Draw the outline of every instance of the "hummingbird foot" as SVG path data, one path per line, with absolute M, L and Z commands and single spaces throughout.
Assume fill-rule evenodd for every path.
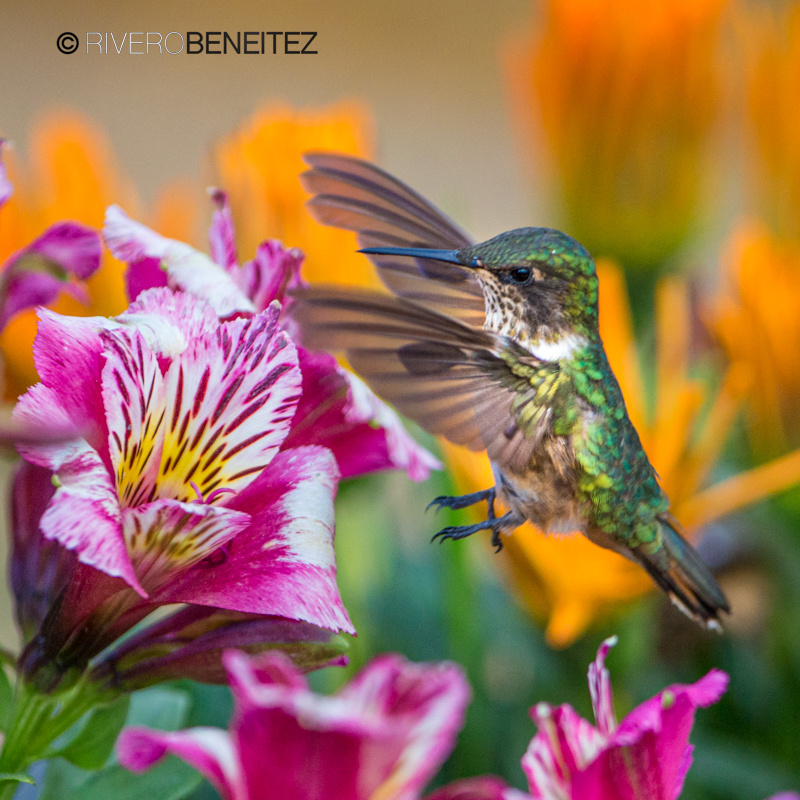
M 448 526 L 437 533 L 432 537 L 432 541 L 439 539 L 440 543 L 446 539 L 457 540 L 462 539 L 483 530 L 492 530 L 492 544 L 495 548 L 495 552 L 499 552 L 502 548 L 501 534 L 505 529 L 517 527 L 521 522 L 518 516 L 514 511 L 509 511 L 499 518 L 495 518 L 493 513 L 484 521 L 470 525 L 458 526 Z
M 494 519 L 493 506 L 495 495 L 495 486 L 491 488 L 462 496 L 438 496 L 427 506 L 426 510 L 429 510 L 432 506 L 437 506 L 437 511 L 444 507 L 455 509 L 461 509 L 469 507 L 485 500 L 489 506 L 489 511 L 490 519 Z

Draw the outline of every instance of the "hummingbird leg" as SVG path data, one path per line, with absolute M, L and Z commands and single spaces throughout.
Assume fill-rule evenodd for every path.
M 489 510 L 491 518 L 472 525 L 446 527 L 433 536 L 432 542 L 439 538 L 440 542 L 446 539 L 457 540 L 462 539 L 482 530 L 492 530 L 492 543 L 497 553 L 502 549 L 501 534 L 504 529 L 516 526 L 520 524 L 519 516 L 513 511 L 509 511 L 499 518 L 495 517 L 493 507 Z
M 489 518 L 494 520 L 494 512 L 493 507 L 495 496 L 495 487 L 469 494 L 460 496 L 438 496 L 427 506 L 426 510 L 429 510 L 433 505 L 437 506 L 437 511 L 444 507 L 455 509 L 467 508 L 480 502 L 486 500 L 489 507 Z

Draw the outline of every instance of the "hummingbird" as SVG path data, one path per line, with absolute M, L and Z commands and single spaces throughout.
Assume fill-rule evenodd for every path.
M 496 484 L 476 493 L 435 498 L 430 505 L 458 509 L 486 501 L 487 518 L 476 524 L 446 527 L 433 538 L 458 540 L 486 529 L 499 552 L 502 538 L 528 520 L 546 533 L 580 532 L 595 544 L 617 552 L 642 566 L 678 608 L 706 628 L 720 630 L 719 614 L 730 606 L 708 567 L 684 536 L 627 412 L 621 390 L 608 361 L 598 330 L 598 281 L 592 256 L 579 242 L 558 230 L 542 227 L 519 228 L 476 244 L 463 230 L 415 191 L 368 161 L 336 153 L 312 152 L 303 155 L 309 168 L 299 179 L 312 196 L 307 205 L 317 222 L 358 232 L 359 251 L 369 256 L 388 292 L 352 287 L 314 286 L 294 291 L 293 315 L 300 325 L 302 343 L 312 349 L 344 352 L 351 366 L 376 393 L 430 433 L 489 456 Z M 497 516 L 495 501 L 509 510 Z

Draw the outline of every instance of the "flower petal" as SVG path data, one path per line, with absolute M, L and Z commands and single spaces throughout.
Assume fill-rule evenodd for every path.
M 537 732 L 522 759 L 522 767 L 528 779 L 530 791 L 534 798 L 570 798 L 570 776 L 589 765 L 605 745 L 605 739 L 598 730 L 566 704 L 557 707 L 541 702 L 531 709 L 531 715 L 537 726 Z
M 161 459 L 164 435 L 164 419 L 166 408 L 164 384 L 157 357 L 144 342 L 144 338 L 138 330 L 120 330 L 103 332 L 106 361 L 102 371 L 102 391 L 109 437 L 108 444 L 119 500 L 122 507 L 136 506 L 153 500 Z
M 279 308 L 276 304 L 258 316 L 229 322 L 217 327 L 215 334 L 196 339 L 170 367 L 165 377 L 165 390 L 168 402 L 162 464 L 158 479 L 158 496 L 189 500 L 196 494 L 189 483 L 194 482 L 204 497 L 219 487 L 240 491 L 253 481 L 271 460 L 287 435 L 300 393 L 301 379 L 294 345 L 278 328 Z
M 144 771 L 169 753 L 177 756 L 195 768 L 211 782 L 224 800 L 249 800 L 237 754 L 230 736 L 226 731 L 209 727 L 198 727 L 176 732 L 163 732 L 132 726 L 122 732 L 116 746 L 118 759 L 123 766 L 137 772 Z
M 44 385 L 57 391 L 59 403 L 63 408 L 68 418 L 103 457 L 107 459 L 107 444 L 108 436 L 101 390 L 101 373 L 103 362 L 103 344 L 99 332 L 104 329 L 116 328 L 118 324 L 104 317 L 88 317 L 84 318 L 64 316 L 45 309 L 39 309 L 38 333 L 34 342 L 34 359 L 37 371 Z M 65 380 L 65 375 L 69 375 L 69 380 Z
M 388 457 L 394 467 L 406 470 L 410 478 L 415 481 L 422 481 L 427 479 L 432 469 L 442 469 L 442 465 L 435 457 L 422 447 L 409 435 L 398 416 L 392 409 L 376 396 L 360 378 L 348 370 L 341 369 L 341 373 L 349 383 L 350 399 L 344 413 L 348 423 L 365 423 L 381 428 L 385 436 Z
M 181 354 L 192 340 L 217 330 L 219 323 L 217 316 L 208 304 L 182 292 L 175 292 L 166 288 L 157 288 L 142 293 L 128 309 L 116 318 L 118 323 L 138 329 L 150 349 L 162 356 L 173 358 Z
M 11 495 L 11 524 L 13 543 L 10 564 L 10 580 L 15 599 L 15 614 L 26 642 L 35 634 L 52 604 L 67 584 L 75 565 L 75 554 L 55 542 L 49 541 L 42 535 L 39 525 L 40 518 L 49 504 L 55 492 L 50 470 L 23 461 L 18 465 L 13 481 Z
M 279 240 L 267 240 L 258 245 L 254 259 L 245 262 L 235 275 L 236 282 L 258 311 L 263 309 L 276 299 L 283 305 L 290 303 L 285 297 L 288 290 L 299 287 L 304 284 L 300 276 L 300 269 L 304 259 L 303 253 L 296 248 L 286 249 Z
M 153 502 L 122 510 L 122 527 L 128 552 L 139 581 L 152 593 L 176 574 L 181 573 L 210 556 L 248 526 L 250 519 L 248 514 L 202 503 L 184 503 L 167 499 L 160 499 Z
M 129 263 L 137 263 L 146 258 L 157 258 L 167 273 L 169 286 L 207 300 L 222 319 L 238 313 L 254 313 L 254 306 L 238 288 L 226 270 L 216 264 L 207 256 L 184 243 L 164 237 L 130 218 L 116 204 L 107 208 L 103 236 L 107 246 L 116 257 Z
M 147 596 L 136 579 L 123 539 L 119 504 L 114 484 L 99 453 L 84 440 L 78 439 L 62 443 L 21 448 L 27 460 L 54 471 L 57 489 L 40 521 L 40 528 L 45 537 L 58 542 L 67 549 L 75 551 L 80 561 L 112 576 L 121 578 L 142 595 Z M 21 398 L 15 411 L 22 416 L 33 413 L 57 413 L 59 405 L 55 392 L 38 383 Z
M 50 227 L 28 245 L 11 256 L 3 265 L 0 310 L 0 329 L 4 328 L 12 316 L 23 310 L 52 302 L 64 291 L 77 295 L 79 299 L 84 299 L 85 291 L 69 279 L 86 280 L 100 267 L 102 248 L 99 235 L 92 229 L 75 222 L 60 222 Z
M 333 357 L 325 353 L 312 353 L 299 347 L 298 352 L 300 368 L 303 376 L 303 392 L 284 447 L 295 447 L 312 444 L 322 445 L 333 451 L 343 479 L 376 471 L 394 468 L 408 468 L 409 474 L 418 479 L 427 477 L 428 469 L 440 466 L 433 456 L 418 445 L 405 431 L 396 415 L 375 396 L 368 387 L 353 376 L 358 383 L 356 394 L 368 398 L 368 402 L 355 410 L 350 380 L 352 374 L 341 368 Z M 377 427 L 386 411 L 391 428 Z M 378 409 L 378 420 L 373 415 L 373 409 Z
M 589 666 L 588 679 L 596 725 L 603 736 L 608 736 L 612 734 L 617 726 L 613 703 L 613 697 L 608 669 L 605 666 L 605 659 L 611 647 L 615 646 L 618 641 L 618 636 L 611 636 L 602 643 L 597 653 L 596 660 Z
M 227 507 L 252 514 L 251 525 L 231 542 L 227 560 L 211 568 L 196 568 L 173 580 L 159 596 L 160 602 L 189 602 L 251 613 L 267 614 L 302 620 L 328 629 L 355 632 L 337 590 L 334 545 L 334 499 L 338 474 L 332 454 L 323 448 L 306 447 L 280 452 L 265 471 L 247 489 L 227 503 Z
M 426 796 L 425 800 L 530 800 L 530 796 L 509 786 L 501 779 L 494 776 L 487 775 L 473 778 L 463 779 L 447 785 Z
M 227 680 L 221 658 L 224 652 L 235 647 L 253 655 L 267 650 L 283 652 L 303 673 L 326 666 L 346 665 L 347 642 L 342 637 L 312 624 L 283 618 L 246 614 L 190 604 L 153 624 L 143 627 L 104 657 L 92 670 L 90 679 L 93 683 L 113 686 L 116 690 L 132 691 L 167 680 L 187 679 L 208 683 L 225 684 Z
M 224 658 L 237 704 L 234 735 L 252 799 L 266 798 L 265 787 L 281 798 L 403 800 L 415 797 L 452 748 L 469 698 L 469 688 L 459 667 L 451 664 L 414 665 L 393 654 L 376 658 L 335 697 L 313 695 L 289 662 L 273 653 L 252 660 L 240 653 L 230 652 Z
M 232 216 L 227 194 L 222 190 L 211 187 L 208 191 L 214 204 L 218 207 L 212 214 L 212 220 L 209 232 L 209 239 L 211 258 L 220 266 L 231 272 L 231 268 L 237 265 L 235 242 L 235 233 Z

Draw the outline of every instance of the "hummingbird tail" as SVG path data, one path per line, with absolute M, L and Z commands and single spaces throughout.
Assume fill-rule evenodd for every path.
M 640 547 L 634 552 L 639 561 L 657 584 L 663 589 L 678 608 L 705 628 L 721 631 L 720 612 L 730 613 L 729 603 L 713 575 L 698 553 L 681 535 L 677 520 L 660 516 L 659 521 L 663 545 L 653 554 L 644 553 Z

